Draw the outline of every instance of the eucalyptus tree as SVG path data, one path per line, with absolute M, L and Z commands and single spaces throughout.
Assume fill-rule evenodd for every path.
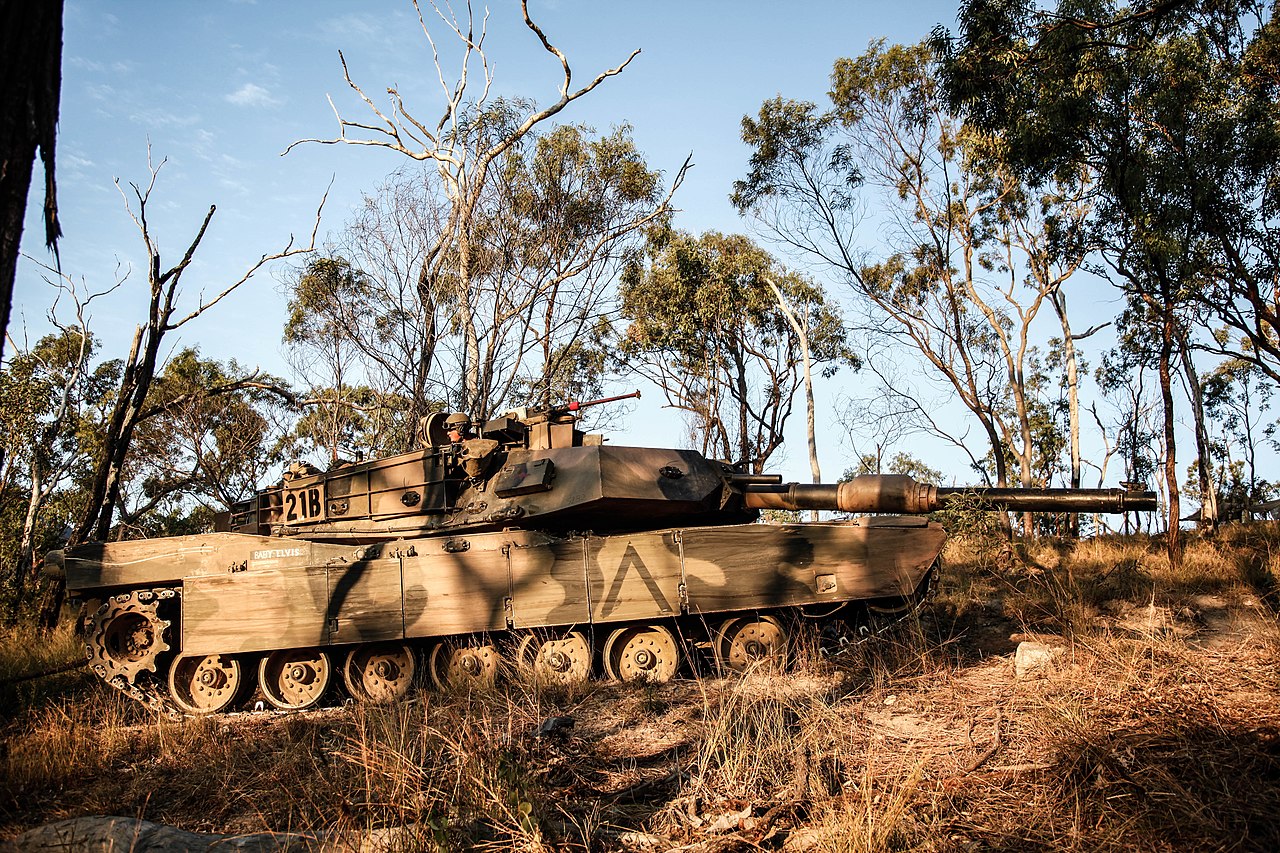
M 119 362 L 92 363 L 99 344 L 86 327 L 82 314 L 77 321 L 45 336 L 31 346 L 16 346 L 0 373 L 0 496 L 7 509 L 0 537 L 4 571 L 0 578 L 8 597 L 12 617 L 32 583 L 42 550 L 57 546 L 65 528 L 76 518 L 76 506 L 83 504 L 83 482 L 98 441 L 103 409 L 119 376 Z
M 413 433 L 402 424 L 413 405 L 393 390 L 422 387 L 413 374 L 421 341 L 416 332 L 419 327 L 404 314 L 405 303 L 385 304 L 387 294 L 369 274 L 357 269 L 344 257 L 329 254 L 311 259 L 289 281 L 288 317 L 283 335 L 288 361 L 307 388 L 297 401 L 303 412 L 294 432 L 300 442 L 323 452 L 327 462 L 358 450 L 375 456 L 404 451 Z M 379 393 L 366 384 L 368 376 L 386 377 L 382 387 L 392 390 Z M 372 421 L 385 428 L 372 431 L 364 427 Z
M 654 243 L 648 264 L 631 270 L 622 291 L 623 328 L 618 348 L 623 366 L 648 378 L 664 391 L 668 404 L 688 414 L 694 443 L 704 452 L 760 472 L 784 439 L 784 428 L 802 379 L 804 361 L 799 335 L 776 296 L 780 292 L 792 311 L 808 317 L 808 357 L 829 375 L 842 365 L 854 363 L 839 314 L 820 287 L 802 276 L 784 269 L 766 252 L 743 236 L 708 232 L 698 237 L 678 232 Z
M 1164 477 L 1169 494 L 1170 559 L 1180 559 L 1173 381 L 1180 369 L 1194 390 L 1193 360 L 1178 352 L 1189 344 L 1250 361 L 1274 378 L 1280 377 L 1280 313 L 1277 308 L 1280 255 L 1276 217 L 1280 138 L 1280 80 L 1275 57 L 1279 37 L 1272 4 L 1250 0 L 1201 0 L 1140 4 L 1101 0 L 1062 0 L 1053 8 L 1001 0 L 968 0 L 960 6 L 958 35 L 938 31 L 933 42 L 945 53 L 941 71 L 950 100 L 970 122 L 998 136 L 1008 160 L 1033 181 L 1086 169 L 1095 206 L 1092 231 L 1108 265 L 1133 302 L 1144 302 L 1161 332 L 1155 359 L 1163 404 Z M 1191 340 L 1190 328 L 1205 316 L 1232 330 L 1227 338 Z M 1203 408 L 1192 399 L 1200 458 L 1205 458 Z
M 366 386 L 386 401 L 404 401 L 405 410 L 393 414 L 409 428 L 394 435 L 395 448 L 404 449 L 415 441 L 413 426 L 423 414 L 442 406 L 470 412 L 478 420 L 517 404 L 545 405 L 581 393 L 602 379 L 605 355 L 602 337 L 616 308 L 616 283 L 623 267 L 639 257 L 645 230 L 662 226 L 670 218 L 658 173 L 649 168 L 625 126 L 603 135 L 579 126 L 563 125 L 542 134 L 530 132 L 508 150 L 476 208 L 471 233 L 471 281 L 464 291 L 452 277 L 446 288 L 423 287 L 422 269 L 449 209 L 434 172 L 411 168 L 398 170 L 368 197 L 326 257 L 312 260 L 289 281 L 290 315 L 285 337 L 295 364 L 329 391 L 309 395 L 341 409 L 346 385 Z
M 1035 481 L 1035 390 L 1029 373 L 1042 312 L 1080 266 L 1084 254 L 1078 231 L 1088 211 L 1075 186 L 1066 182 L 1036 194 L 1007 169 L 987 137 L 968 128 L 949 110 L 935 81 L 932 53 L 927 45 L 887 46 L 881 41 L 860 56 L 835 62 L 829 107 L 777 97 L 764 103 L 757 116 L 743 118 L 743 138 L 752 149 L 748 176 L 736 183 L 732 201 L 772 239 L 849 285 L 869 335 L 889 337 L 923 357 L 934 378 L 962 401 L 984 432 L 998 485 L 1011 480 L 1007 459 L 1013 458 L 1023 485 Z M 874 215 L 888 249 L 879 255 L 866 234 Z
M 1216 488 L 1223 493 L 1224 503 L 1230 503 L 1236 518 L 1252 505 L 1272 498 L 1274 486 L 1259 474 L 1259 452 L 1265 445 L 1275 449 L 1277 444 L 1277 423 L 1269 414 L 1275 391 L 1275 382 L 1253 362 L 1240 359 L 1231 359 L 1220 364 L 1203 379 L 1203 394 L 1209 422 L 1218 428 L 1210 443 Z

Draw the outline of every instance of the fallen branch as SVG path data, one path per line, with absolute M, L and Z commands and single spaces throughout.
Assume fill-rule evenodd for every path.
M 0 687 L 5 687 L 62 673 L 83 667 L 88 664 L 88 660 L 84 659 L 65 664 L 52 669 L 28 674 L 18 677 L 0 680 Z
M 994 727 L 994 735 L 992 743 L 981 753 L 977 757 L 963 772 L 963 774 L 973 773 L 994 755 L 1000 748 L 1002 744 L 1001 724 L 1002 720 L 1001 710 L 997 706 Z

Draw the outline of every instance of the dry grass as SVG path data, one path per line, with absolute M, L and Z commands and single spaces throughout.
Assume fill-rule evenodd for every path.
M 384 850 L 488 849 L 521 850 L 691 849 L 708 850 L 1280 850 L 1280 638 L 1273 609 L 1280 536 L 1264 528 L 1232 528 L 1215 541 L 1192 542 L 1183 569 L 1172 572 L 1159 546 L 1142 539 L 1033 543 L 997 559 L 973 540 L 951 543 L 939 596 L 917 618 L 831 655 L 809 651 L 793 673 L 682 681 L 660 686 L 552 689 L 515 681 L 484 695 L 420 694 L 400 704 L 164 723 L 76 671 L 8 689 L 0 750 L 0 838 L 63 817 L 114 812 L 201 831 L 240 832 L 271 830 L 322 833 L 335 844 L 376 837 Z M 7 635 L 0 651 L 0 674 L 28 672 L 75 654 L 74 638 Z M 1012 655 L 1021 640 L 1038 640 L 1059 650 L 1051 663 L 1023 678 L 1015 677 Z M 575 725 L 539 736 L 538 724 L 552 716 L 571 717 Z

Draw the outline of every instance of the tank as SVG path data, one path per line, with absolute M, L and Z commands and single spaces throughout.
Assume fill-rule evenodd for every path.
M 580 409 L 618 397 L 538 411 L 517 410 L 483 424 L 476 432 L 447 430 L 466 418 L 439 413 L 422 420 L 419 449 L 384 459 L 336 463 L 327 471 L 294 462 L 278 483 L 222 514 L 216 533 L 82 545 L 51 553 L 46 563 L 84 604 L 86 651 L 92 670 L 108 684 L 165 713 L 205 714 L 231 710 L 257 689 L 267 704 L 283 710 L 305 710 L 344 692 L 362 703 L 393 700 L 420 684 L 466 689 L 484 686 L 514 669 L 546 683 L 569 684 L 597 675 L 616 680 L 666 681 L 691 662 L 725 671 L 785 666 L 796 625 L 810 619 L 829 632 L 847 630 L 855 613 L 904 613 L 921 600 L 937 570 L 946 532 L 926 516 L 961 493 L 978 496 L 1003 509 L 1111 513 L 1155 508 L 1154 493 L 1125 489 L 1085 490 L 948 489 L 899 475 L 862 477 L 829 486 L 785 483 L 779 475 L 750 474 L 689 449 L 614 446 L 577 428 Z M 846 519 L 806 523 L 758 523 L 761 510 L 838 510 Z

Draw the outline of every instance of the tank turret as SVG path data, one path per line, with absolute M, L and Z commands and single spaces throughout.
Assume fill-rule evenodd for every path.
M 295 462 L 276 485 L 231 508 L 218 531 L 201 535 L 81 545 L 49 556 L 48 565 L 65 573 L 68 589 L 86 603 L 89 663 L 101 679 L 162 712 L 209 713 L 233 707 L 254 690 L 273 707 L 300 711 L 325 701 L 339 681 L 358 701 L 394 700 L 425 676 L 435 686 L 483 686 L 513 667 L 541 680 L 564 684 L 598 673 L 613 679 L 662 681 L 699 662 L 723 670 L 785 665 L 794 626 L 808 619 L 819 623 L 828 637 L 850 630 L 862 613 L 904 613 L 921 601 L 935 573 L 946 533 L 925 515 L 966 493 L 1004 509 L 1119 513 L 1155 508 L 1153 493 L 1127 490 L 961 489 L 924 484 L 902 475 L 860 477 L 834 485 L 783 484 L 779 475 L 749 474 L 691 450 L 615 446 L 577 428 L 579 411 L 616 398 L 508 413 L 472 429 L 467 416 L 442 412 L 422 420 L 418 449 L 388 458 L 334 465 L 328 472 Z M 755 524 L 764 509 L 833 510 L 852 515 L 832 522 Z
M 538 411 L 520 410 L 484 423 L 476 437 L 448 440 L 443 421 L 465 417 L 440 413 L 423 420 L 423 448 L 408 454 L 322 471 L 293 467 L 279 485 L 232 509 L 229 531 L 335 542 L 377 541 L 390 536 L 428 535 L 519 526 L 559 532 L 587 530 L 610 533 L 672 525 L 697 526 L 754 521 L 760 509 L 811 509 L 861 513 L 928 514 L 958 494 L 973 494 L 1009 510 L 1112 512 L 1155 509 L 1155 493 L 1121 490 L 947 488 L 919 483 L 903 475 L 868 475 L 838 484 L 783 484 L 779 475 L 749 475 L 690 450 L 614 446 L 576 428 L 577 412 L 586 407 L 636 396 L 632 394 Z

